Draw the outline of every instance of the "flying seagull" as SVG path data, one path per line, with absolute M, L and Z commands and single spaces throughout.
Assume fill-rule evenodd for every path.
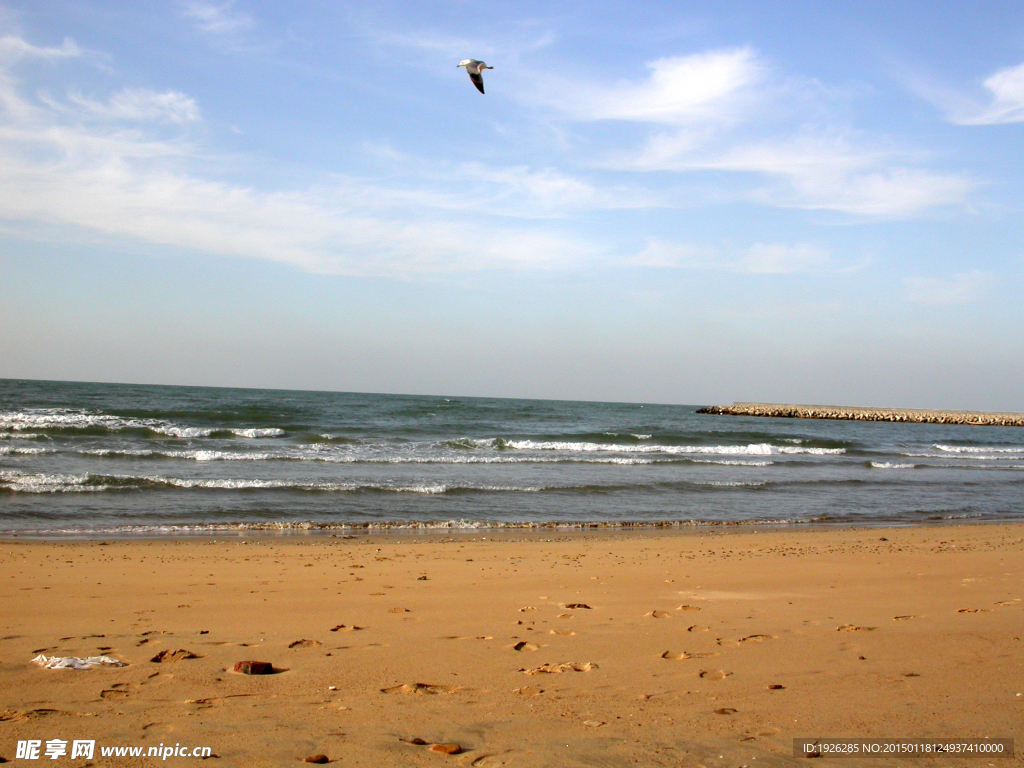
M 482 71 L 486 69 L 493 69 L 493 67 L 488 66 L 485 62 L 472 59 L 465 59 L 456 66 L 459 67 L 465 67 L 468 74 L 472 82 L 481 93 L 485 93 L 482 75 Z

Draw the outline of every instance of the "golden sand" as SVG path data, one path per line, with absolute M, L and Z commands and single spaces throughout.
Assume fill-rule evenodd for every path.
M 0 756 L 18 764 L 85 765 L 86 760 L 15 761 L 18 739 L 95 739 L 99 746 L 209 745 L 217 756 L 203 766 L 287 766 L 319 753 L 344 766 L 774 766 L 791 763 L 793 737 L 1017 737 L 1024 733 L 1024 525 L 964 525 L 892 529 L 506 536 L 178 540 L 87 542 L 3 542 L 0 554 Z M 113 656 L 128 666 L 49 671 L 30 663 L 38 655 Z M 233 672 L 236 661 L 270 661 L 276 673 L 252 677 Z M 98 747 L 92 765 L 155 765 L 157 758 L 100 757 Z M 924 763 L 1009 766 L 1022 761 L 945 760 Z M 839 765 L 895 766 L 896 760 L 843 760 Z M 168 758 L 167 765 L 199 764 L 194 758 Z

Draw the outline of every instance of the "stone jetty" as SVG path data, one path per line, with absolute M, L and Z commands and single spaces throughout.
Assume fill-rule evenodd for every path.
M 989 426 L 1007 426 L 1024 427 L 1024 413 L 884 408 L 754 403 L 735 403 L 730 406 L 711 406 L 698 409 L 696 413 L 743 416 L 874 421 Z

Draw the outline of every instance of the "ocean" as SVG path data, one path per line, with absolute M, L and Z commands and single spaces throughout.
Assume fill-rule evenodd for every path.
M 1015 520 L 1024 517 L 1024 429 L 1014 428 L 739 417 L 697 414 L 694 406 L 56 382 L 0 379 L 0 535 L 62 536 L 181 535 L 241 531 L 362 533 L 394 530 L 705 525 L 830 523 L 883 524 L 954 520 Z

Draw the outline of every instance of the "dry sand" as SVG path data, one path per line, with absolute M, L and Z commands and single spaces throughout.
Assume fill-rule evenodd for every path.
M 14 761 L 17 739 L 96 739 L 100 746 L 210 745 L 220 766 L 288 766 L 318 752 L 344 766 L 773 766 L 792 763 L 793 737 L 1017 737 L 1024 729 L 1024 525 L 965 525 L 893 529 L 516 536 L 479 536 L 70 542 L 4 542 L 0 548 L 0 756 Z M 128 663 L 126 667 L 46 671 L 29 662 L 38 653 L 63 656 L 111 655 Z M 272 661 L 279 673 L 248 677 L 229 670 L 240 660 Z M 907 763 L 1018 766 L 1021 760 L 942 759 Z M 97 753 L 92 765 L 155 765 L 155 758 L 103 758 Z M 159 652 L 181 649 L 198 657 L 152 662 Z M 429 750 L 432 743 L 458 743 L 463 752 L 451 756 Z M 896 760 L 846 760 L 841 767 L 894 765 Z M 194 758 L 169 758 L 167 764 L 199 763 Z M 66 758 L 44 764 L 84 765 Z

